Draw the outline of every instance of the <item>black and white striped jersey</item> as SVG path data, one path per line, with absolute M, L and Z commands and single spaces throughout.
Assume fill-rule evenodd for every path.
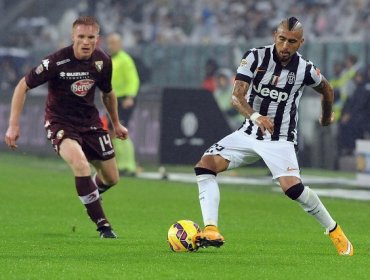
M 276 54 L 275 44 L 259 48 L 254 48 L 246 52 L 237 70 L 236 80 L 242 80 L 250 84 L 246 97 L 248 103 L 254 110 L 264 116 L 268 116 L 273 120 L 274 126 L 274 132 L 271 136 L 268 132 L 264 136 L 260 129 L 247 118 L 241 128 L 246 133 L 253 136 L 260 140 L 270 140 L 274 141 L 283 140 L 291 141 L 296 143 L 297 139 L 298 107 L 304 86 L 314 87 L 320 84 L 322 77 L 319 69 L 315 67 L 311 61 L 306 60 L 298 53 L 294 54 L 290 62 L 285 66 L 281 65 Z

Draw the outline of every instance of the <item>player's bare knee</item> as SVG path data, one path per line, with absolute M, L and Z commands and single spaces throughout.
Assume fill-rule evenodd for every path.
M 195 165 L 195 169 L 198 168 L 207 169 L 217 174 L 218 173 L 225 171 L 228 167 L 229 163 L 229 161 L 220 156 L 205 155 L 207 156 L 203 156 L 199 162 Z
M 301 183 L 301 181 L 298 177 L 292 176 L 283 176 L 279 178 L 279 182 L 281 187 L 284 192 L 288 191 L 290 188 L 300 183 Z
M 113 176 L 108 178 L 105 180 L 105 184 L 111 186 L 111 187 L 117 184 L 118 184 L 119 180 L 119 176 L 117 175 L 118 176 Z
M 69 163 L 69 164 L 73 171 L 76 176 L 88 176 L 91 174 L 91 170 L 89 162 L 86 159 L 82 158 L 75 158 L 77 159 L 72 159 Z
M 215 167 L 216 165 L 212 156 L 203 156 L 200 160 L 195 166 L 195 168 L 199 167 L 200 168 L 204 168 L 209 169 L 213 171 L 215 171 Z
M 202 161 L 202 158 L 201 160 L 197 162 L 197 164 L 193 167 L 195 168 L 199 168 L 197 167 L 202 168 L 207 168 L 206 164 Z
M 210 156 L 203 156 L 199 162 L 195 165 L 194 170 L 196 176 L 203 175 L 212 175 L 216 176 L 217 174 L 216 170 L 216 165 L 213 160 Z

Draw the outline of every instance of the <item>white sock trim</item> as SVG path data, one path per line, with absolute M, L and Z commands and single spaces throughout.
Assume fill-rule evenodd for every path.
M 97 188 L 96 190 L 89 194 L 84 196 L 79 196 L 80 199 L 82 203 L 86 205 L 87 204 L 93 203 L 94 202 L 98 200 L 100 196 L 99 197 L 99 192 Z
M 210 179 L 216 178 L 216 176 L 212 174 L 203 174 L 201 175 L 197 175 L 196 178 L 197 182 L 199 182 Z

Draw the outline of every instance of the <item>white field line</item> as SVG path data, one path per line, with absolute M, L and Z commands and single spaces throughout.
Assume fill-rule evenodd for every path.
M 268 176 L 254 177 L 250 177 L 230 176 L 219 174 L 217 177 L 217 181 L 220 183 L 234 184 L 257 185 L 266 185 L 273 184 L 272 178 Z M 302 180 L 306 185 L 315 184 L 340 185 L 356 186 L 356 180 L 352 179 L 341 178 L 329 177 L 310 176 L 302 176 Z M 196 183 L 195 175 L 191 173 L 168 173 L 168 180 L 173 181 L 191 183 Z M 161 179 L 161 175 L 157 172 L 143 172 L 137 177 L 148 179 Z
M 370 190 L 341 189 L 333 187 L 338 185 L 345 186 L 356 186 L 356 180 L 343 178 L 335 178 L 312 176 L 303 176 L 302 180 L 305 185 L 323 184 L 333 188 L 326 189 L 314 188 L 315 192 L 320 196 L 338 198 L 359 200 L 366 201 L 370 200 Z M 218 175 L 217 179 L 219 183 L 246 185 L 274 185 L 270 177 L 265 176 L 256 178 L 236 177 L 222 175 Z M 188 173 L 168 173 L 168 180 L 172 181 L 196 184 L 195 175 Z M 158 180 L 162 179 L 160 174 L 157 172 L 143 172 L 137 177 L 147 179 Z M 281 192 L 280 187 L 272 187 L 273 191 Z

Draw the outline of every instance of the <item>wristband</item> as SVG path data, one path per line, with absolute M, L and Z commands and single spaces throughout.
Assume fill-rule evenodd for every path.
M 257 112 L 255 112 L 251 114 L 249 118 L 253 123 L 255 123 L 257 119 L 258 118 L 262 115 Z

